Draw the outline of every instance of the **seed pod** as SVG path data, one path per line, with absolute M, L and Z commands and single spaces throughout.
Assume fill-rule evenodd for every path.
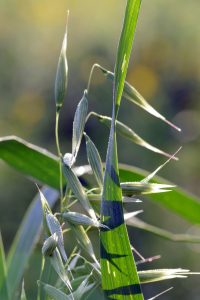
M 72 169 L 66 164 L 65 164 L 63 160 L 63 173 L 67 180 L 68 185 L 69 187 L 72 191 L 75 196 L 80 202 L 84 208 L 92 218 L 92 219 L 96 220 L 96 216 L 94 210 L 91 205 L 85 192 L 85 191 L 78 178 Z
M 58 220 L 52 213 L 48 213 L 47 215 L 46 213 L 46 219 L 48 227 L 51 233 L 52 234 L 56 234 L 58 239 L 57 242 L 59 250 L 65 262 L 67 261 L 67 256 L 65 251 L 64 246 L 63 236 L 62 229 Z
M 65 95 L 66 94 L 68 79 L 68 66 L 66 54 L 67 46 L 67 30 L 64 36 L 63 42 L 59 59 L 57 69 L 55 84 L 55 96 L 56 108 L 58 112 L 61 108 L 63 104 Z
M 97 265 L 99 268 L 99 263 L 95 255 L 93 247 L 91 241 L 88 236 L 84 228 L 80 225 L 76 225 L 76 226 L 69 223 L 69 225 L 73 233 L 74 233 L 77 240 L 80 245 L 93 260 Z
M 42 250 L 42 254 L 45 256 L 50 256 L 52 255 L 54 251 L 57 246 L 58 240 L 58 238 L 55 232 L 54 234 L 50 236 L 50 237 L 46 239 L 43 245 Z
M 75 225 L 91 226 L 96 227 L 101 227 L 101 226 L 100 222 L 96 221 L 89 217 L 83 214 L 75 212 L 66 212 L 62 214 L 62 216 L 64 220 L 69 222 Z
M 86 145 L 87 155 L 88 161 L 92 169 L 94 175 L 98 183 L 100 188 L 102 189 L 103 185 L 103 167 L 100 155 L 95 145 L 86 133 L 84 133 L 84 134 L 86 141 Z
M 185 269 L 177 268 L 179 269 L 161 269 L 142 271 L 138 271 L 138 273 L 141 283 L 147 283 L 154 282 L 171 279 L 176 278 L 186 278 L 191 274 L 189 270 Z
M 169 188 L 175 187 L 173 185 L 163 184 L 152 183 L 134 182 L 124 182 L 119 184 L 121 185 L 123 195 L 128 196 L 139 195 L 155 193 L 167 192 L 171 190 Z
M 56 248 L 52 255 L 51 257 L 50 255 L 50 261 L 54 269 L 60 278 L 71 291 L 72 289 L 71 284 L 67 274 L 67 272 L 64 265 L 60 255 L 60 253 L 57 248 Z
M 171 155 L 165 152 L 150 144 L 143 139 L 130 128 L 123 123 L 119 121 L 117 121 L 116 124 L 117 133 L 136 144 L 137 144 L 153 152 L 158 153 L 166 157 L 168 157 L 172 159 L 177 160 L 177 157 Z M 104 124 L 108 127 L 110 128 L 112 119 L 109 117 L 101 115 L 95 113 L 94 116 L 95 116 Z
M 88 102 L 86 97 L 87 95 L 87 91 L 85 90 L 82 98 L 77 107 L 74 118 L 73 125 L 73 129 L 72 148 L 72 154 L 74 158 L 74 160 L 76 159 L 80 145 L 81 142 L 84 129 L 87 115 L 88 109 Z
M 124 98 L 134 103 L 138 106 L 147 111 L 147 112 L 155 117 L 160 119 L 175 129 L 179 131 L 181 131 L 182 130 L 169 121 L 162 115 L 151 106 L 136 89 L 127 82 L 125 81 L 123 93 Z M 104 74 L 106 78 L 112 81 L 114 81 L 114 73 L 111 72 L 102 67 L 99 66 L 101 70 Z

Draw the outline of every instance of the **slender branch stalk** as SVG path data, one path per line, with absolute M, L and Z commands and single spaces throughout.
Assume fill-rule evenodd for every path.
M 62 207 L 63 191 L 63 186 L 62 169 L 62 155 L 60 149 L 59 136 L 58 132 L 59 118 L 60 115 L 58 109 L 56 112 L 55 133 L 55 137 L 56 141 L 57 153 L 59 157 L 59 176 L 60 192 L 60 206 L 62 212 Z
M 91 84 L 91 81 L 93 74 L 95 68 L 100 68 L 100 65 L 95 63 L 95 65 L 94 63 L 91 69 L 88 81 L 87 90 L 88 95 L 89 93 L 90 88 Z

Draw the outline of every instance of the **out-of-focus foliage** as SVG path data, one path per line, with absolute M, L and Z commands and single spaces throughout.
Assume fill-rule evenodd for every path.
M 89 71 L 93 63 L 97 62 L 109 69 L 113 70 L 117 43 L 125 5 L 125 1 L 106 0 L 96 1 L 89 0 L 84 2 L 70 0 L 66 1 L 28 0 L 17 1 L 11 0 L 0 0 L 0 136 L 15 134 L 55 152 L 54 137 L 54 85 L 56 66 L 65 27 L 67 8 L 70 12 L 68 56 L 69 62 L 69 79 L 67 100 L 61 116 L 61 139 L 63 152 L 68 152 L 70 148 L 68 140 L 72 133 L 71 123 L 76 106 L 82 95 L 82 91 L 86 87 Z M 129 68 L 127 80 L 132 84 L 162 113 L 183 129 L 181 134 L 172 131 L 161 123 L 130 104 L 126 103 L 120 109 L 119 119 L 127 123 L 146 139 L 152 141 L 154 145 L 172 153 L 180 144 L 184 146 L 179 155 L 180 162 L 171 162 L 161 174 L 200 196 L 199 174 L 200 166 L 198 162 L 200 127 L 200 107 L 198 99 L 200 67 L 199 63 L 200 37 L 198 33 L 199 19 L 199 0 L 172 0 L 168 1 L 154 0 L 154 5 L 147 0 L 143 0 L 139 20 L 133 54 L 134 59 Z M 0 180 L 0 202 L 1 206 L 0 223 L 4 240 L 9 244 L 24 212 L 35 192 L 34 185 L 0 162 L 1 169 Z M 189 253 L 187 245 L 177 245 L 165 243 L 158 238 L 135 232 L 136 246 L 140 249 L 146 239 L 148 246 L 144 255 L 163 254 L 162 266 L 169 260 L 165 253 L 171 258 L 171 267 L 181 266 L 196 271 L 200 269 L 196 252 L 200 248 L 195 248 L 193 254 Z M 133 164 L 151 170 L 163 162 L 161 157 L 133 145 L 119 137 L 119 161 Z M 112 89 L 101 74 L 96 71 L 89 96 L 89 109 L 95 108 L 101 114 L 110 114 L 112 103 L 111 99 Z M 190 226 L 174 217 L 170 216 L 164 211 L 161 218 L 157 213 L 157 208 L 145 202 L 144 206 L 145 212 L 144 217 L 147 222 L 153 220 L 160 226 L 174 231 L 174 226 L 182 232 Z M 187 299 L 198 299 L 200 292 L 197 288 L 198 278 L 188 279 L 188 291 L 185 282 L 177 284 L 176 298 Z M 102 144 L 102 134 L 105 129 L 92 119 L 87 126 L 87 131 L 96 143 L 104 161 L 107 138 L 104 133 L 106 144 Z M 80 161 L 86 161 L 83 150 Z M 170 299 L 171 294 L 167 294 L 163 299 Z M 179 253 L 178 257 L 174 255 L 175 251 Z M 192 289 L 192 280 L 196 289 Z

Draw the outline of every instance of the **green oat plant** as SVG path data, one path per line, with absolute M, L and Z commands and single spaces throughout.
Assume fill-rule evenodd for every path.
M 118 46 L 114 74 L 97 64 L 92 67 L 87 87 L 76 109 L 73 124 L 72 151 L 63 155 L 60 148 L 58 131 L 59 123 L 59 114 L 62 108 L 67 89 L 68 76 L 67 51 L 67 30 L 64 37 L 58 64 L 55 86 L 56 118 L 55 133 L 57 149 L 57 156 L 40 147 L 31 144 L 15 136 L 4 137 L 0 139 L 0 158 L 23 174 L 44 187 L 39 188 L 36 196 L 31 203 L 6 257 L 3 242 L 0 237 L 0 299 L 6 300 L 17 299 L 26 300 L 26 279 L 24 275 L 28 262 L 38 241 L 43 237 L 43 244 L 41 251 L 41 270 L 38 280 L 37 300 L 49 299 L 64 300 L 95 299 L 121 299 L 126 300 L 155 299 L 172 288 L 170 288 L 150 298 L 142 293 L 142 284 L 176 278 L 184 278 L 193 273 L 182 268 L 137 271 L 137 264 L 146 263 L 160 257 L 142 258 L 137 262 L 133 253 L 139 254 L 130 243 L 126 227 L 127 225 L 142 229 L 169 240 L 181 242 L 200 243 L 200 237 L 186 234 L 173 234 L 165 230 L 144 222 L 138 215 L 143 211 L 126 211 L 125 203 L 134 203 L 139 202 L 138 197 L 144 195 L 159 204 L 193 224 L 200 224 L 200 205 L 198 199 L 156 175 L 161 168 L 172 159 L 177 160 L 176 154 L 171 155 L 150 144 L 143 139 L 129 127 L 117 120 L 122 97 L 137 105 L 153 116 L 163 121 L 178 130 L 179 129 L 153 108 L 134 87 L 125 81 L 130 56 L 141 2 L 140 0 L 128 0 L 126 8 L 123 26 Z M 132 142 L 167 157 L 167 161 L 150 174 L 145 171 L 132 166 L 118 164 L 117 145 L 116 133 L 128 139 Z M 113 98 L 112 117 L 104 116 L 95 112 L 88 112 L 88 96 L 93 74 L 95 67 L 99 70 L 105 78 L 113 82 Z M 92 116 L 110 128 L 110 132 L 107 150 L 106 163 L 103 164 L 98 149 L 85 131 L 85 125 Z M 85 141 L 88 165 L 76 166 L 76 161 L 83 136 Z M 95 250 L 89 236 L 90 231 L 95 232 L 99 238 L 100 252 L 100 260 Z M 73 236 L 76 242 L 75 247 L 71 253 L 66 253 L 66 245 Z M 53 207 L 59 199 L 59 211 L 53 211 Z M 80 212 L 80 206 L 84 211 Z

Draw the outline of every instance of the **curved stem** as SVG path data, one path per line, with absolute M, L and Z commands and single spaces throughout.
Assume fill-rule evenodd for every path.
M 100 65 L 95 63 L 92 67 L 90 73 L 88 81 L 87 90 L 87 92 L 89 95 L 89 91 L 91 83 L 92 76 L 95 68 L 100 68 Z
M 63 186 L 62 169 L 62 163 L 61 158 L 62 160 L 62 155 L 60 149 L 59 139 L 58 132 L 59 116 L 59 111 L 56 111 L 56 115 L 55 132 L 55 137 L 56 141 L 57 153 L 59 157 L 59 176 L 60 192 L 60 203 L 61 209 L 62 211 L 62 207 L 63 191 Z
M 92 115 L 97 117 L 100 115 L 92 111 L 87 115 L 85 123 L 87 123 L 88 120 Z

